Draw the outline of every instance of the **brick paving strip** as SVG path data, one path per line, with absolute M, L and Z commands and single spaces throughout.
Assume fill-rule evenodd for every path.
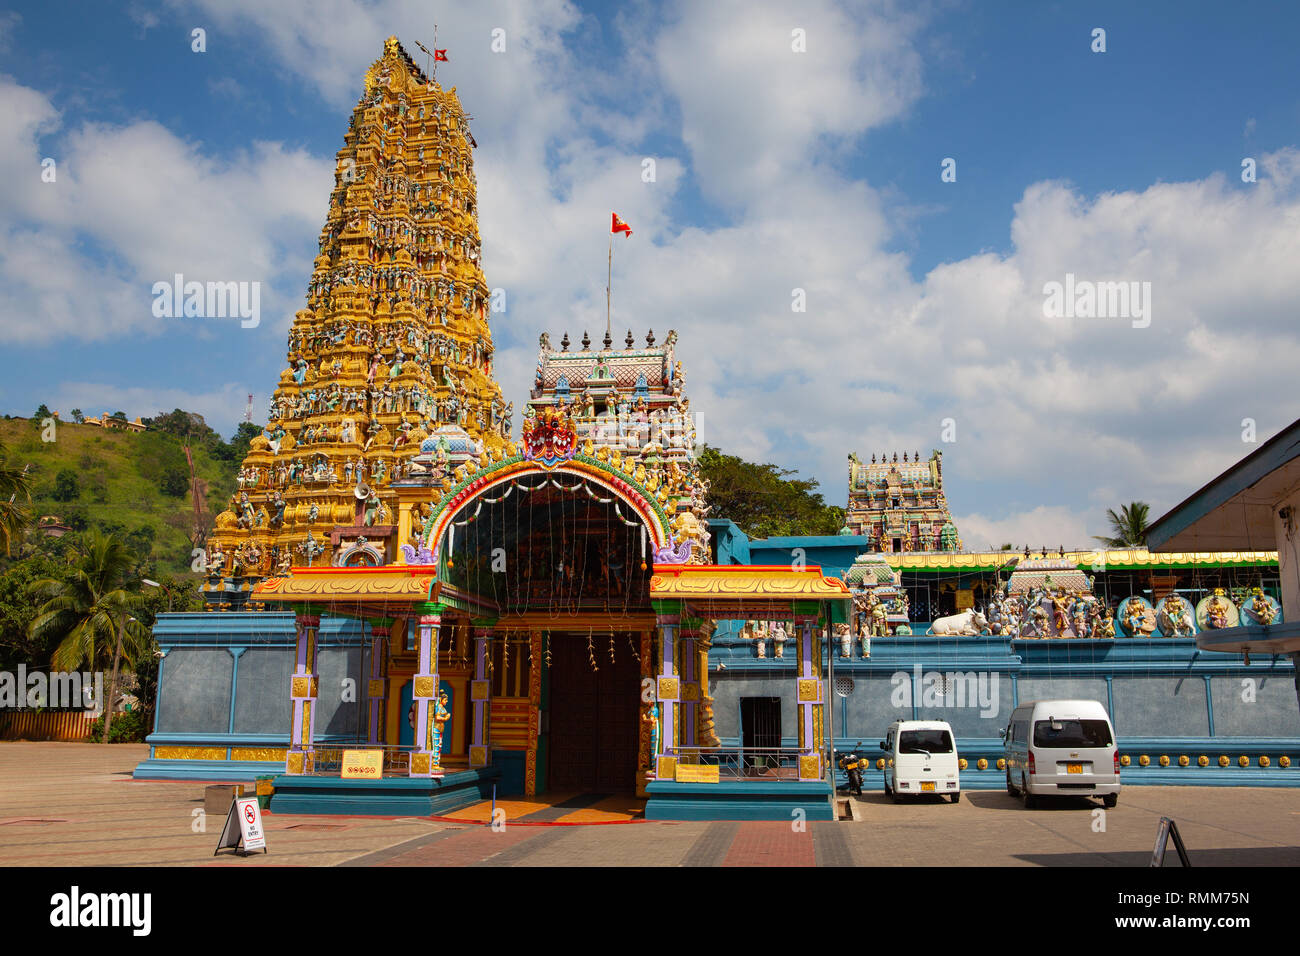
M 388 865 L 397 858 L 428 846 L 461 832 L 460 828 L 449 828 L 431 834 L 420 836 L 402 843 L 340 862 L 335 866 L 350 867 L 360 867 L 378 865 Z M 394 865 L 408 865 L 399 860 Z
M 855 865 L 847 839 L 846 828 L 854 824 L 837 822 L 815 822 L 811 827 L 816 865 L 831 867 L 850 867 Z
M 715 822 L 710 824 L 701 836 L 697 839 L 681 862 L 681 866 L 720 866 L 725 858 L 740 827 L 740 823 L 730 822 Z
M 722 865 L 729 867 L 772 866 L 814 866 L 816 861 L 812 836 L 807 832 L 795 832 L 791 823 L 783 822 L 748 822 L 741 825 L 731 848 Z
M 568 837 L 574 828 L 566 827 L 555 828 L 531 828 L 531 833 L 525 828 L 515 829 L 516 834 L 522 833 L 524 838 L 515 840 L 512 844 L 469 865 L 475 866 L 500 866 L 527 865 L 529 857 Z M 505 832 L 489 834 L 499 839 L 505 836 Z M 489 847 L 495 848 L 490 842 Z

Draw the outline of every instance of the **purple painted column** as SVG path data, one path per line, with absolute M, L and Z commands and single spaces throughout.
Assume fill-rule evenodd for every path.
M 491 652 L 491 643 L 493 632 L 491 627 L 474 627 L 474 658 L 475 662 L 474 677 L 471 687 L 472 719 L 472 737 L 469 749 L 469 763 L 471 767 L 486 767 L 489 761 L 489 743 L 488 739 L 491 691 L 491 683 L 487 675 L 488 656 Z
M 379 744 L 383 735 L 384 717 L 384 706 L 387 694 L 387 671 L 391 622 L 387 624 L 371 622 L 372 633 L 369 678 L 368 682 L 369 720 L 368 743 Z
M 815 618 L 796 618 L 796 625 L 799 629 L 799 664 L 796 699 L 799 707 L 800 746 L 799 779 L 819 779 L 821 775 L 819 758 L 817 752 L 815 732 L 814 709 L 820 700 L 820 684 L 815 675 L 813 661 L 815 635 L 814 630 Z
M 314 749 L 312 745 L 314 734 L 315 704 L 318 692 L 318 676 L 316 672 L 316 657 L 317 635 L 320 619 L 317 615 L 298 614 L 296 618 L 297 635 L 294 671 L 290 679 L 290 695 L 293 708 L 289 748 L 286 759 L 286 774 L 309 774 L 314 768 Z
M 414 748 L 410 758 L 409 775 L 413 777 L 442 776 L 439 757 L 433 753 L 433 743 L 438 687 L 437 659 L 441 616 L 437 614 L 424 614 L 418 620 L 417 668 L 412 680 L 412 700 L 416 707 L 414 742 Z
M 661 755 L 655 768 L 656 779 L 675 779 L 677 736 L 676 705 L 681 696 L 680 680 L 676 667 L 676 633 L 679 623 L 678 615 L 661 615 L 656 618 L 660 631 L 658 671 L 656 694 L 660 712 L 661 728 Z
M 681 738 L 683 747 L 694 747 L 698 745 L 697 726 L 698 717 L 699 695 L 697 691 L 685 696 L 680 706 L 681 714 Z M 689 690 L 689 685 L 698 680 L 696 653 L 696 636 L 698 632 L 682 630 L 679 636 L 682 663 L 680 667 L 683 687 Z

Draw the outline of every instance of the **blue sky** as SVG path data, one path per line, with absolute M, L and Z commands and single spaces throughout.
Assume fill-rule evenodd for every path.
M 259 419 L 284 361 L 285 330 L 303 300 L 337 151 L 365 71 L 390 33 L 431 46 L 433 19 L 451 59 L 438 73 L 474 116 L 485 272 L 510 303 L 493 321 L 499 381 L 517 406 L 525 399 L 539 331 L 599 331 L 608 211 L 616 208 L 637 233 L 618 249 L 614 323 L 641 335 L 676 327 L 703 438 L 728 450 L 816 475 L 831 502 L 843 503 L 846 453 L 943 448 L 950 502 L 968 548 L 1002 541 L 1086 545 L 1108 507 L 1137 498 L 1161 510 L 1255 447 L 1241 437 L 1250 418 L 1261 441 L 1300 414 L 1290 372 L 1300 355 L 1294 320 L 1297 292 L 1300 84 L 1294 68 L 1300 9 L 1289 3 L 808 3 L 448 4 L 180 0 L 162 3 L 10 5 L 0 17 L 0 338 L 7 358 L 0 410 L 29 415 L 36 405 L 146 415 L 181 405 L 228 434 L 252 392 Z M 153 318 L 150 285 L 178 271 L 191 278 L 262 282 L 261 324 Z M 1153 323 L 1142 330 L 1121 319 L 1061 320 L 1044 317 L 1042 284 L 1065 276 L 1153 283 Z M 41 183 L 42 158 L 57 160 L 57 182 Z M 1258 182 L 1241 182 L 1242 158 L 1256 159 Z M 957 160 L 957 182 L 940 181 L 943 158 Z M 806 290 L 807 313 L 791 312 L 793 289 Z M 206 30 L 206 52 L 191 51 L 193 28 Z M 656 159 L 656 182 L 640 179 L 644 158 Z M 1106 30 L 1106 52 L 1091 52 L 1095 27 Z M 505 30 L 506 51 L 488 49 L 495 28 Z M 940 441 L 945 419 L 956 422 L 956 442 Z M 804 30 L 806 52 L 791 49 L 793 30 Z

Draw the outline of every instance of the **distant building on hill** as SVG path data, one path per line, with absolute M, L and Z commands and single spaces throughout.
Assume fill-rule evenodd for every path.
M 124 418 L 113 417 L 104 412 L 99 418 L 87 417 L 82 424 L 113 430 L 123 430 L 136 433 L 146 431 L 147 427 L 138 416 L 134 421 L 129 421 Z

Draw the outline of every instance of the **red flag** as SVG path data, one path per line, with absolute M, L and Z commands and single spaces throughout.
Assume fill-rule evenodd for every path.
M 632 231 L 626 222 L 620 219 L 616 213 L 612 213 L 612 217 L 611 234 L 616 234 L 621 232 L 625 233 L 629 238 L 632 234 Z
M 446 49 L 436 49 L 435 47 L 434 56 L 435 61 L 449 62 L 446 53 Z

